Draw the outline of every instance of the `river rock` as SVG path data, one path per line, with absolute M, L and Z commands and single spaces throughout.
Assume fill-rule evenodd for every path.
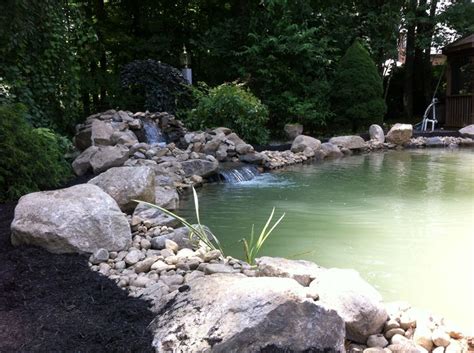
M 472 125 L 469 125 L 460 129 L 459 132 L 463 137 L 465 137 L 474 138 L 474 124 L 470 124 Z
M 444 147 L 444 143 L 442 139 L 440 137 L 434 136 L 436 137 L 430 137 L 426 139 L 426 146 L 429 147 Z
M 413 132 L 413 128 L 411 124 L 404 124 L 396 123 L 390 130 L 387 134 L 386 138 L 387 142 L 399 145 L 403 145 L 409 142 L 412 136 Z
M 294 140 L 297 136 L 302 135 L 303 131 L 303 125 L 296 123 L 292 124 L 287 124 L 284 126 L 284 130 L 289 140 Z
M 94 265 L 97 265 L 103 262 L 106 262 L 109 258 L 109 253 L 107 249 L 104 249 L 102 248 L 97 250 L 90 256 L 89 261 L 91 263 Z
M 321 151 L 324 152 L 326 158 L 338 158 L 343 157 L 343 154 L 337 146 L 329 142 L 327 142 L 321 144 Z
M 32 193 L 21 197 L 15 209 L 15 216 L 11 226 L 12 234 L 11 240 L 13 245 L 25 244 L 38 246 L 54 253 L 80 253 L 87 252 L 91 253 L 101 248 L 111 251 L 116 251 L 128 248 L 131 242 L 131 231 L 127 219 L 118 206 L 115 200 L 95 185 L 87 184 L 79 184 L 70 188 Z
M 380 347 L 382 348 L 387 346 L 388 344 L 388 342 L 386 338 L 381 334 L 377 334 L 373 335 L 370 335 L 367 340 L 367 346 L 370 347 Z
M 450 336 L 446 333 L 444 329 L 440 328 L 438 328 L 433 331 L 432 336 L 432 340 L 436 346 L 447 347 L 450 343 Z
M 329 142 L 341 148 L 345 148 L 351 150 L 357 149 L 361 149 L 366 147 L 365 141 L 359 136 L 354 135 L 351 135 L 347 136 L 340 136 L 334 137 L 329 140 Z
M 256 152 L 252 152 L 244 155 L 240 155 L 239 158 L 240 161 L 244 163 L 257 164 L 262 164 L 266 161 L 266 157 L 264 154 Z
M 319 149 L 321 145 L 321 143 L 319 140 L 309 136 L 303 135 L 298 135 L 294 140 L 291 147 L 291 152 L 297 153 L 298 152 L 302 152 L 308 147 L 315 151 Z
M 134 265 L 140 261 L 141 260 L 145 258 L 145 255 L 139 250 L 134 249 L 127 253 L 124 260 L 127 265 Z
M 155 204 L 161 207 L 165 208 L 169 210 L 174 210 L 178 208 L 179 202 L 179 197 L 178 193 L 174 187 L 164 186 L 155 186 Z
M 150 325 L 154 333 L 153 345 L 157 351 L 234 352 L 248 353 L 253 352 L 301 352 L 344 351 L 344 323 L 334 311 L 324 308 L 305 298 L 304 289 L 293 280 L 282 278 L 251 278 L 236 274 L 216 274 L 194 279 L 189 284 L 189 290 L 177 296 L 173 296 L 167 305 L 162 305 L 162 311 Z
M 124 212 L 129 213 L 133 211 L 137 204 L 134 200 L 138 200 L 153 203 L 155 202 L 155 175 L 153 169 L 149 167 L 144 166 L 142 167 L 117 167 L 111 168 L 87 182 L 99 186 L 113 198 Z
M 257 276 L 274 277 L 283 277 L 295 279 L 299 283 L 304 286 L 309 286 L 311 282 L 321 274 L 325 270 L 312 262 L 303 260 L 291 260 L 283 258 L 273 257 L 261 257 L 256 259 L 257 269 Z
M 385 141 L 385 137 L 383 129 L 379 125 L 375 124 L 373 124 L 369 127 L 369 131 L 370 139 L 382 143 L 386 142 Z
M 194 159 L 181 162 L 182 168 L 184 172 L 186 177 L 190 177 L 193 175 L 198 175 L 202 177 L 207 177 L 217 173 L 218 168 L 219 164 L 217 161 L 218 160 L 212 161 L 200 159 Z
M 320 302 L 330 308 L 336 310 L 346 323 L 346 337 L 351 340 L 358 343 L 366 343 L 369 336 L 380 333 L 387 319 L 387 313 L 383 304 L 381 295 L 370 285 L 362 279 L 357 271 L 351 270 L 333 268 L 320 272 L 311 286 L 314 286 L 319 296 Z
M 100 149 L 96 146 L 91 146 L 86 149 L 73 161 L 72 166 L 74 172 L 77 176 L 81 176 L 85 174 L 92 168 L 91 165 L 91 160 L 92 156 Z
M 93 145 L 100 146 L 100 145 L 105 146 L 113 144 L 112 139 L 112 134 L 114 133 L 114 129 L 110 123 L 101 120 L 95 119 L 92 122 L 91 133 L 91 137 Z
M 123 165 L 128 158 L 129 154 L 129 149 L 122 145 L 117 145 L 115 146 L 101 146 L 94 154 L 90 159 L 90 163 L 94 173 L 98 174 L 112 167 L 118 167 Z

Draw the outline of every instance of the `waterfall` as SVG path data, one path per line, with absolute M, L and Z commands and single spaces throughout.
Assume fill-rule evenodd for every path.
M 149 144 L 166 142 L 166 141 L 161 131 L 156 124 L 156 123 L 149 119 L 144 119 L 143 122 L 143 127 L 145 132 L 146 142 Z
M 234 169 L 220 170 L 219 175 L 220 179 L 226 183 L 236 184 L 244 181 L 248 181 L 252 179 L 261 173 L 258 170 L 255 166 L 241 166 Z

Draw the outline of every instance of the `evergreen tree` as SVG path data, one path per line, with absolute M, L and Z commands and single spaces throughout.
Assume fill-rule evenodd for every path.
M 345 54 L 340 61 L 336 72 L 332 92 L 332 103 L 335 116 L 334 120 L 335 128 L 356 132 L 360 129 L 374 123 L 381 123 L 386 110 L 386 106 L 382 97 L 383 93 L 383 85 L 382 80 L 377 71 L 376 65 L 365 48 L 364 48 L 357 39 L 347 50 Z

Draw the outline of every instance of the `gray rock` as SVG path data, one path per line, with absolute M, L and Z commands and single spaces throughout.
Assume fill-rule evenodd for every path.
M 147 223 L 149 226 L 149 228 L 159 226 L 168 226 L 173 227 L 179 225 L 179 221 L 172 217 L 167 215 L 158 209 L 147 205 L 143 203 L 139 203 L 135 209 L 132 218 L 137 222 Z M 153 238 L 152 240 L 152 248 L 153 246 Z
M 230 141 L 236 146 L 240 144 L 246 144 L 246 142 L 239 137 L 236 133 L 231 133 L 226 136 L 226 138 L 229 142 Z
M 150 325 L 154 333 L 153 345 L 156 351 L 233 352 L 245 353 L 266 351 L 279 352 L 301 352 L 344 351 L 344 323 L 334 311 L 324 308 L 305 298 L 304 290 L 294 280 L 282 278 L 251 278 L 240 275 L 231 275 L 219 274 L 195 279 L 189 282 L 189 290 L 180 294 L 167 297 L 161 304 L 161 312 Z
M 153 203 L 155 202 L 155 175 L 153 169 L 149 167 L 115 167 L 109 169 L 103 173 L 92 179 L 87 183 L 93 184 L 98 186 L 110 195 L 117 203 L 124 212 L 129 213 L 133 211 L 138 203 L 133 200 L 138 200 Z
M 141 260 L 145 258 L 145 255 L 139 250 L 132 250 L 126 255 L 124 260 L 127 265 L 134 265 L 140 261 Z
M 245 163 L 256 164 L 262 164 L 267 160 L 266 156 L 262 153 L 254 152 L 250 153 L 248 153 L 244 155 L 240 155 L 239 158 L 240 161 Z
M 474 138 L 474 124 L 470 124 L 472 125 L 469 125 L 460 129 L 459 132 L 463 137 L 465 137 Z
M 304 135 L 298 135 L 294 140 L 291 147 L 291 151 L 295 153 L 300 152 L 302 152 L 308 147 L 315 151 L 319 149 L 321 145 L 320 141 L 312 137 Z
M 100 146 L 105 146 L 112 145 L 112 134 L 115 132 L 111 124 L 95 118 L 92 122 L 91 133 L 91 137 L 93 145 Z
M 154 257 L 148 257 L 141 261 L 139 261 L 135 264 L 134 269 L 136 273 L 149 272 L 151 268 L 152 265 L 158 261 L 158 257 L 156 256 L 152 256 Z
M 317 265 L 311 262 L 303 260 L 291 260 L 283 258 L 273 257 L 262 257 L 256 259 L 258 276 L 273 277 L 285 277 L 294 279 L 303 286 L 307 286 L 325 270 Z
M 109 258 L 109 253 L 107 249 L 104 249 L 102 248 L 97 250 L 90 256 L 89 261 L 89 262 L 95 265 L 97 265 L 103 262 L 106 262 Z
M 114 146 L 102 146 L 91 156 L 90 163 L 94 173 L 98 174 L 112 167 L 118 167 L 123 165 L 128 158 L 129 154 L 128 150 L 125 146 L 119 145 Z
M 207 177 L 217 173 L 218 168 L 219 164 L 217 160 L 213 161 L 198 159 L 194 159 L 181 162 L 182 168 L 185 174 L 185 177 L 189 177 L 193 175 L 198 175 L 203 177 Z
M 367 346 L 370 347 L 380 347 L 382 348 L 387 346 L 389 342 L 387 340 L 382 334 L 376 334 L 374 335 L 370 335 L 367 340 Z
M 350 150 L 359 149 L 365 148 L 366 146 L 365 141 L 359 136 L 353 135 L 350 135 L 346 136 L 340 136 L 334 137 L 329 140 L 329 142 L 341 148 L 346 148 Z
M 321 145 L 321 149 L 325 154 L 326 158 L 338 158 L 343 157 L 343 154 L 337 146 L 329 142 L 325 143 L 322 143 Z
M 92 129 L 90 125 L 87 125 L 79 130 L 74 137 L 74 144 L 78 150 L 82 151 L 86 149 L 92 145 L 92 141 L 91 137 L 92 133 Z
M 387 142 L 399 145 L 403 145 L 409 142 L 412 136 L 413 132 L 413 128 L 411 124 L 404 124 L 396 123 L 390 130 L 387 134 L 386 138 Z
M 215 129 L 214 128 L 214 132 L 217 134 L 223 133 L 224 135 L 228 135 L 232 133 L 232 130 L 230 128 L 224 127 L 219 127 Z
M 294 124 L 286 124 L 284 127 L 284 131 L 286 134 L 289 140 L 294 140 L 297 136 L 302 135 L 303 131 L 303 125 L 296 123 Z
M 371 140 L 374 140 L 378 142 L 383 143 L 385 142 L 385 137 L 383 129 L 378 125 L 376 124 L 374 124 L 369 127 L 369 133 Z
M 85 174 L 90 170 L 92 169 L 91 164 L 91 159 L 94 154 L 99 150 L 99 148 L 95 146 L 91 146 L 86 149 L 73 161 L 72 166 L 73 170 L 76 175 L 81 176 Z
M 122 144 L 126 145 L 131 146 L 139 142 L 134 132 L 129 130 L 125 130 L 127 131 L 116 131 L 112 134 L 111 139 L 112 143 L 115 144 Z
M 238 154 L 246 154 L 254 152 L 254 149 L 252 145 L 244 143 L 245 144 L 240 144 L 236 145 L 235 149 Z
M 222 254 L 219 250 L 215 249 L 217 250 L 212 250 L 206 253 L 203 258 L 204 262 L 210 262 L 210 261 L 219 259 L 222 255 Z
M 168 186 L 155 186 L 155 204 L 161 207 L 165 208 L 169 210 L 174 210 L 178 208 L 179 202 L 179 197 L 178 193 L 174 187 Z
M 207 275 L 218 273 L 230 273 L 241 272 L 239 271 L 234 271 L 233 267 L 218 263 L 215 264 L 213 263 L 206 265 L 204 270 L 205 274 L 209 274 Z
M 352 270 L 337 269 L 333 268 L 320 273 L 311 285 L 315 285 L 321 303 L 329 308 L 336 310 L 346 323 L 346 338 L 358 343 L 365 343 L 370 335 L 380 333 L 387 319 L 387 313 L 382 303 L 382 297 L 375 289 L 362 279 L 356 271 Z
M 18 245 L 23 244 L 34 245 L 44 248 L 49 251 L 55 253 L 93 252 L 101 248 L 111 251 L 116 251 L 128 248 L 131 242 L 131 231 L 127 219 L 120 210 L 116 202 L 107 194 L 98 187 L 90 184 L 80 184 L 69 188 L 33 193 L 23 196 L 19 201 L 15 209 L 15 216 L 11 226 L 12 234 L 12 245 Z
M 430 137 L 426 139 L 426 146 L 429 147 L 444 147 L 444 143 L 442 139 L 439 137 Z
M 160 279 L 162 282 L 168 286 L 179 285 L 183 283 L 184 281 L 184 280 L 183 276 L 176 274 L 175 275 L 167 276 L 161 276 Z

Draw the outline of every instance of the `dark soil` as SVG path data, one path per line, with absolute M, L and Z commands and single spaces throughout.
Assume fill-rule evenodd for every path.
M 15 203 L 0 204 L 0 352 L 151 352 L 152 334 L 146 328 L 154 317 L 146 301 L 129 297 L 126 292 L 118 288 L 113 281 L 88 269 L 86 256 L 77 255 L 55 255 L 39 248 L 29 247 L 13 248 L 10 243 L 10 224 L 12 220 Z

